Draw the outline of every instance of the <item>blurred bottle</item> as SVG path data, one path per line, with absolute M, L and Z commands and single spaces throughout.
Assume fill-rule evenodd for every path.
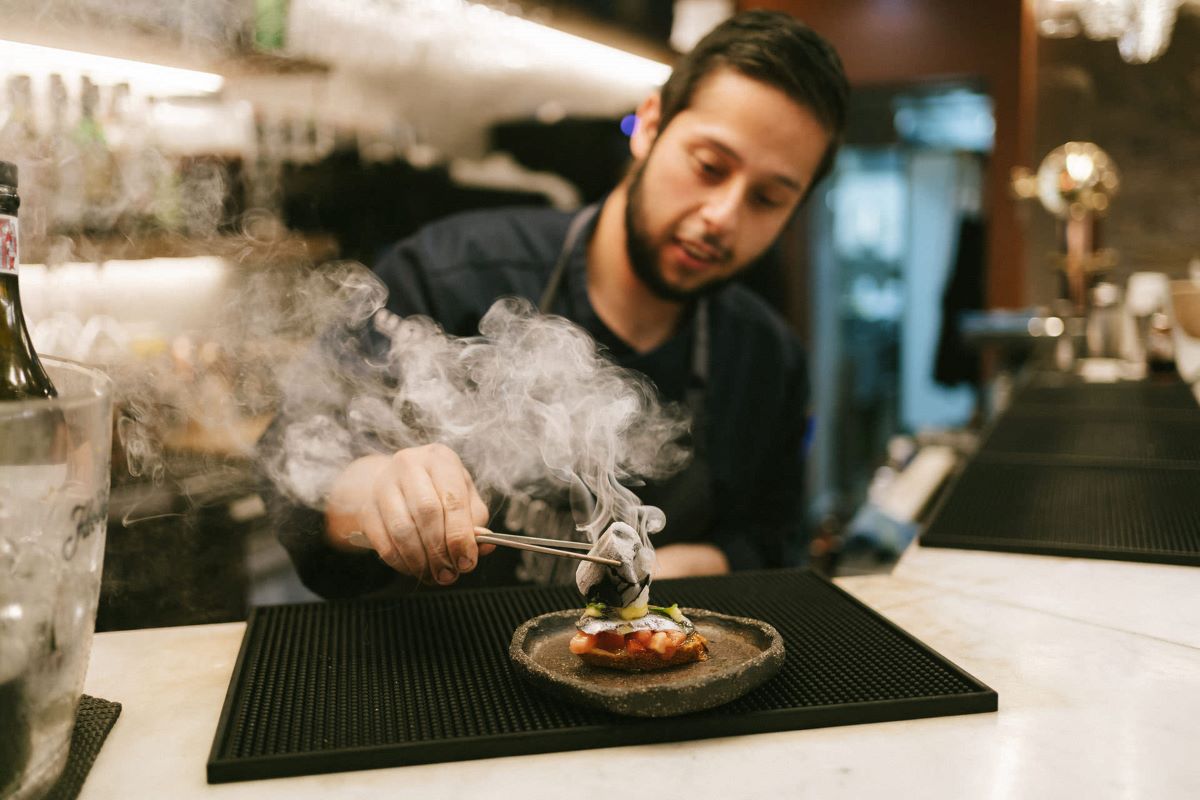
M 110 210 L 108 223 L 111 228 L 126 231 L 133 227 L 133 222 L 137 215 L 127 183 L 131 176 L 129 161 L 132 130 L 129 124 L 129 113 L 131 102 L 129 83 L 119 83 L 108 89 L 106 101 L 102 103 L 97 113 L 97 120 L 108 150 L 113 180 L 108 199 Z
M 81 78 L 79 102 L 80 113 L 73 135 L 81 162 L 83 196 L 80 223 L 86 231 L 103 231 L 111 229 L 113 222 L 113 199 L 116 193 L 114 181 L 117 176 L 113 156 L 109 149 L 104 130 L 97 115 L 100 96 L 98 86 L 85 76 Z
M 289 0 L 255 0 L 255 8 L 253 40 L 256 49 L 266 52 L 282 52 L 286 42 L 287 20 Z
M 1169 314 L 1164 311 L 1157 311 L 1150 316 L 1147 338 L 1147 364 L 1150 371 L 1157 373 L 1172 373 L 1176 370 L 1175 350 L 1171 319 Z
M 128 148 L 130 133 L 130 114 L 132 106 L 132 96 L 129 84 L 122 82 L 111 87 L 106 101 L 97 116 L 106 142 L 114 157 Z
M 151 193 L 148 219 L 153 227 L 165 231 L 178 231 L 182 229 L 185 220 L 183 183 L 181 177 L 181 166 L 177 158 L 167 156 L 154 121 L 164 107 L 164 102 L 151 96 L 146 98 L 142 118 L 147 124 L 143 126 L 146 134 L 137 153 L 146 171 Z
M 36 144 L 36 132 L 33 114 L 32 86 L 30 77 L 26 75 L 14 75 L 9 77 L 6 87 L 6 97 L 8 108 L 8 115 L 0 129 L 0 151 L 8 161 L 15 163 L 31 156 Z
M 39 135 L 38 112 L 36 107 L 32 79 L 27 75 L 13 75 L 7 80 L 6 90 L 9 114 L 0 131 L 0 158 L 16 164 L 21 174 L 26 176 L 27 189 L 22 192 L 21 215 L 22 227 L 27 240 L 43 238 L 47 233 L 50 199 L 46 193 L 56 182 L 56 170 L 49 155 L 47 137 Z
M 276 120 L 260 114 L 255 119 L 256 137 L 254 155 L 248 162 L 247 187 L 247 205 L 252 208 L 259 209 L 277 217 L 282 216 L 283 145 L 281 127 Z
M 1099 282 L 1092 289 L 1090 306 L 1087 319 L 1086 335 L 1088 347 L 1088 355 L 1097 358 L 1116 358 L 1120 356 L 1122 344 L 1121 337 L 1121 292 L 1116 284 L 1108 282 Z
M 28 176 L 35 174 L 39 160 L 39 141 L 36 128 L 31 79 L 28 75 L 13 75 L 8 78 L 5 88 L 7 108 L 0 106 L 0 158 L 17 165 L 18 169 Z M 30 227 L 31 198 L 37 216 L 36 207 L 45 205 L 27 194 L 24 199 L 26 209 L 24 215 L 27 236 L 32 231 L 35 236 L 44 232 L 44 226 L 37 223 L 41 220 L 31 220 L 35 223 Z
M 172 179 L 173 167 L 151 140 L 149 110 L 145 99 L 132 93 L 128 83 L 120 83 L 113 86 L 99 119 L 117 177 L 111 198 L 113 226 L 125 234 L 134 234 L 156 226 L 156 206 L 161 186 Z
M 47 167 L 45 192 L 48 203 L 48 226 L 52 231 L 63 233 L 75 231 L 80 227 L 83 209 L 84 180 L 81 157 L 70 127 L 70 97 L 66 84 L 61 75 L 51 74 L 48 81 L 47 100 L 48 116 L 46 150 Z
M 47 398 L 56 396 L 57 392 L 32 346 L 21 305 L 18 280 L 19 260 L 19 243 L 18 210 L 20 202 L 17 191 L 18 173 L 16 165 L 9 162 L 0 162 L 0 401 L 39 397 Z

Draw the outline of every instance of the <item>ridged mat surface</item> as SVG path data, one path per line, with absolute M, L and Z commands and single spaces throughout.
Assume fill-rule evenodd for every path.
M 44 800 L 75 800 L 79 795 L 97 756 L 109 733 L 119 717 L 122 708 L 121 704 L 83 694 L 77 709 L 68 758 L 62 773 L 46 795 Z
M 1197 401 L 1190 388 L 1180 381 L 1158 382 L 1120 382 L 1108 384 L 1096 383 L 1090 384 L 1077 381 L 1059 382 L 1048 376 L 1038 376 L 1015 393 L 1012 404 L 1014 408 L 1033 406 L 1051 406 L 1085 412 L 1098 409 L 1132 409 L 1197 410 Z
M 1038 378 L 1018 392 L 1010 409 L 995 423 L 978 452 L 951 484 L 921 536 L 922 545 L 1192 565 L 1200 565 L 1200 411 L 1189 387 L 1181 383 L 1053 384 Z
M 1200 410 L 1154 411 L 1095 409 L 1084 414 L 1020 407 L 1009 410 L 994 426 L 980 451 L 987 456 L 1027 456 L 1030 461 L 1046 460 L 1121 466 L 1164 466 L 1200 468 Z
M 572 705 L 544 694 L 524 683 L 509 665 L 508 648 L 513 631 L 525 620 L 546 612 L 579 606 L 579 596 L 570 586 L 422 592 L 398 601 L 349 601 L 257 608 L 251 615 L 209 759 L 208 779 L 214 782 L 689 739 L 996 710 L 996 693 L 824 579 L 804 570 L 781 570 L 654 583 L 652 602 L 670 602 L 765 620 L 780 630 L 787 648 L 787 660 L 777 677 L 742 698 L 710 711 L 675 718 L 633 719 Z
M 960 475 L 920 539 L 923 545 L 1192 565 L 1200 565 L 1200 470 L 1014 463 L 977 457 Z

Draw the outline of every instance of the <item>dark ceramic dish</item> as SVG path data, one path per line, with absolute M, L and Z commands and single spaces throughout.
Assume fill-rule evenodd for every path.
M 562 699 L 620 714 L 643 717 L 666 717 L 694 712 L 718 706 L 742 696 L 774 676 L 785 660 L 783 639 L 772 626 L 762 621 L 685 607 L 684 612 L 708 641 L 709 660 L 648 672 L 626 672 L 589 666 L 568 650 L 581 610 L 569 610 L 549 613 L 531 619 L 517 629 L 510 644 L 510 658 L 519 673 L 536 686 Z

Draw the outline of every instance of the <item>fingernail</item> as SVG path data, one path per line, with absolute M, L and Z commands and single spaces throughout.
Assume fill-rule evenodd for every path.
M 458 566 L 461 571 L 469 571 L 472 567 L 472 563 L 471 559 L 465 556 L 463 556 L 458 559 Z
M 437 575 L 437 581 L 442 584 L 447 584 L 452 583 L 455 579 L 454 573 L 447 569 L 442 569 Z

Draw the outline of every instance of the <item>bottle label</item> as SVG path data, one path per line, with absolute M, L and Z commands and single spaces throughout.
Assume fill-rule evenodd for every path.
M 0 215 L 0 274 L 17 274 L 19 262 L 18 217 L 7 215 Z

